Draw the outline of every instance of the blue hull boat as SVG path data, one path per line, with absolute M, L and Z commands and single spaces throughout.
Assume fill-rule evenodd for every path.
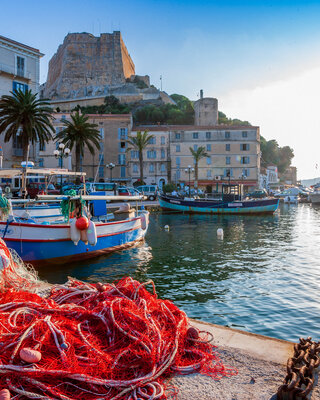
M 272 214 L 277 210 L 279 203 L 279 199 L 271 198 L 251 200 L 239 200 L 237 199 L 228 201 L 224 200 L 217 200 L 195 199 L 189 198 L 185 199 L 174 196 L 160 195 L 159 200 L 160 207 L 165 210 L 173 210 L 177 212 L 194 213 L 219 214 Z

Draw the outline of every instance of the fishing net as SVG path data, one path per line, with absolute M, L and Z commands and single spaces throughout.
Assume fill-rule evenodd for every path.
M 39 281 L 34 271 L 27 268 L 9 252 L 4 243 L 0 241 L 0 254 L 4 260 L 0 278 L 0 388 L 6 388 L 19 399 L 60 399 L 64 400 L 85 399 L 114 399 L 137 400 L 166 399 L 175 395 L 166 386 L 169 377 L 178 374 L 202 373 L 217 379 L 235 374 L 236 370 L 223 366 L 207 335 L 190 326 L 186 314 L 170 301 L 159 299 L 152 281 L 141 283 L 129 277 L 112 284 L 90 284 L 70 278 L 65 285 L 50 285 Z M 26 360 L 23 354 L 27 351 L 37 357 L 36 361 Z

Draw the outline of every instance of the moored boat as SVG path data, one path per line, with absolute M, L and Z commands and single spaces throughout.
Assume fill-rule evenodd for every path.
M 320 204 L 320 191 L 319 189 L 315 191 L 310 193 L 309 196 L 309 198 L 312 204 Z
M 159 203 L 161 208 L 165 210 L 173 210 L 177 212 L 194 213 L 221 214 L 271 214 L 275 212 L 279 205 L 279 199 L 272 198 L 254 199 L 246 199 L 241 194 L 241 189 L 240 185 L 224 185 L 222 195 L 217 199 L 185 198 L 181 198 L 177 196 L 159 195 Z

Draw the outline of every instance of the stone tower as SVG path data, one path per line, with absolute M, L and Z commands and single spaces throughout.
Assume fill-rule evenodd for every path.
M 200 99 L 195 102 L 194 101 L 195 121 L 195 126 L 213 126 L 218 125 L 218 100 L 215 98 L 203 98 L 203 92 L 201 89 L 200 94 Z
M 101 96 L 107 93 L 109 88 L 125 84 L 126 80 L 135 74 L 135 66 L 129 54 L 119 31 L 115 31 L 112 33 L 102 33 L 99 38 L 87 33 L 72 33 L 67 35 L 55 54 L 50 60 L 47 81 L 44 87 L 42 96 L 51 99 L 62 99 L 79 98 L 95 96 Z

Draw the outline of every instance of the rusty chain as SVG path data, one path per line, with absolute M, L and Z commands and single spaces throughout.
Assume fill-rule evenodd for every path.
M 314 342 L 310 336 L 306 339 L 300 338 L 300 343 L 294 344 L 294 356 L 287 361 L 287 376 L 285 377 L 283 385 L 280 386 L 277 392 L 277 400 L 282 400 L 286 399 L 290 400 L 301 399 L 307 399 L 308 394 L 311 392 L 314 384 L 314 370 L 320 366 L 320 342 Z

